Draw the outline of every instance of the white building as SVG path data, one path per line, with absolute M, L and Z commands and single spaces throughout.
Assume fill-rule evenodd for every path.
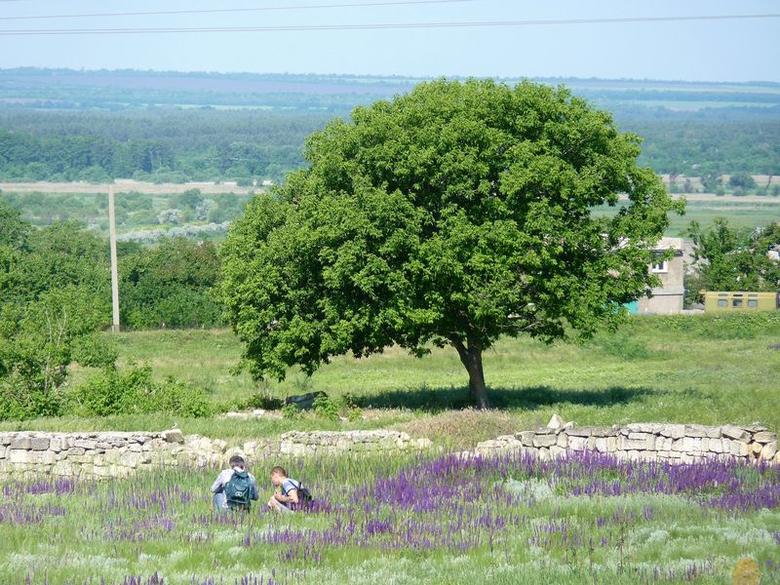
M 663 237 L 657 244 L 656 251 L 660 254 L 669 250 L 673 250 L 674 254 L 669 260 L 660 260 L 649 267 L 650 271 L 661 280 L 661 286 L 652 289 L 652 296 L 640 298 L 638 302 L 638 314 L 672 314 L 682 312 L 685 292 L 684 283 L 685 268 L 684 255 L 684 240 L 680 238 Z

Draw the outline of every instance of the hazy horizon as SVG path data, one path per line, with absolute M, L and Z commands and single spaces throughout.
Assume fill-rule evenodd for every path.
M 559 75 L 539 76 L 458 75 L 414 75 L 401 72 L 384 74 L 360 72 L 348 72 L 330 71 L 326 72 L 308 71 L 295 72 L 266 70 L 262 71 L 232 70 L 133 68 L 135 67 L 113 68 L 85 68 L 34 66 L 15 66 L 13 67 L 0 67 L 0 71 L 38 70 L 43 71 L 66 71 L 74 73 L 118 73 L 127 72 L 156 74 L 211 75 L 294 76 L 364 78 L 410 80 L 426 80 L 439 78 L 460 79 L 476 78 L 481 79 L 494 79 L 502 81 L 512 81 L 525 79 L 542 80 L 602 81 L 611 82 L 680 83 L 711 85 L 748 85 L 755 84 L 780 86 L 780 80 L 760 79 L 751 79 L 739 81 L 727 79 L 689 79 L 624 77 L 570 76 Z
M 0 36 L 0 68 L 29 67 L 190 72 L 324 74 L 361 76 L 551 78 L 747 83 L 758 80 L 780 83 L 780 18 L 767 19 L 471 28 L 449 28 L 215 33 Z M 280 7 L 271 1 L 236 0 L 227 5 L 207 0 L 171 0 L 163 5 L 152 0 L 138 0 L 129 5 L 120 1 L 74 0 L 68 3 L 1 2 L 0 13 L 4 30 L 97 29 L 132 27 L 353 26 L 368 23 L 412 23 L 677 16 L 767 13 L 777 11 L 777 3 L 770 0 L 747 0 L 738 4 L 724 0 L 692 0 L 683 4 L 662 0 L 649 4 L 632 0 L 606 0 L 585 4 L 570 0 L 541 4 L 470 0 L 448 4 L 322 8 L 323 0 L 300 0 L 309 8 Z M 33 17 L 101 12 L 220 9 L 265 9 L 269 12 L 107 17 L 70 19 L 18 20 L 22 16 Z

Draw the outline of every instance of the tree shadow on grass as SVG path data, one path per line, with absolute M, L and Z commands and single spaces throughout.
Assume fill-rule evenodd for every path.
M 532 386 L 517 388 L 490 388 L 488 392 L 491 406 L 500 409 L 517 409 L 532 410 L 542 407 L 560 403 L 606 407 L 628 403 L 648 395 L 653 391 L 649 388 L 631 388 L 616 386 L 598 390 L 557 389 L 546 386 Z M 400 391 L 391 391 L 365 396 L 354 397 L 354 404 L 364 408 L 403 408 L 434 413 L 449 410 L 467 408 L 473 406 L 467 387 L 444 387 L 438 388 L 423 386 L 419 388 Z

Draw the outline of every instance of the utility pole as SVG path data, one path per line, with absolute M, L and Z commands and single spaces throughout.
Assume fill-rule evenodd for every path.
M 112 332 L 120 332 L 119 290 L 117 256 L 116 231 L 114 186 L 109 184 L 108 189 L 109 236 L 110 244 L 111 278 L 112 300 Z

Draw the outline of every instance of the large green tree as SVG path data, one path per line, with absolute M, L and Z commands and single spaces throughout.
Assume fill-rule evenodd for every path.
M 246 344 L 244 359 L 256 377 L 283 377 L 288 367 L 298 364 L 309 373 L 334 356 L 349 352 L 363 357 L 395 343 L 420 356 L 432 345 L 454 347 L 469 374 L 469 388 L 477 407 L 489 405 L 481 356 L 499 337 L 526 334 L 546 340 L 561 338 L 573 331 L 586 335 L 623 317 L 620 304 L 637 298 L 655 284 L 648 271 L 653 246 L 667 225 L 667 212 L 675 206 L 652 170 L 638 167 L 639 138 L 618 131 L 609 114 L 595 109 L 566 90 L 526 82 L 513 87 L 489 81 L 448 82 L 423 83 L 407 95 L 354 110 L 351 121 L 335 120 L 307 141 L 308 168 L 294 173 L 270 196 L 258 196 L 231 229 L 224 250 L 222 295 L 235 331 Z M 595 205 L 617 205 L 621 193 L 629 199 L 613 218 L 597 218 L 590 213 Z

